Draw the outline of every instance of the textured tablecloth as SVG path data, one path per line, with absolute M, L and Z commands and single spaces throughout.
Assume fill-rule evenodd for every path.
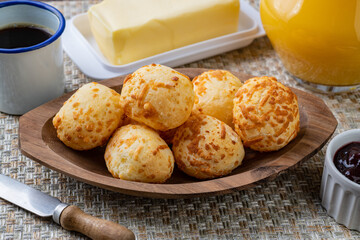
M 133 231 L 139 239 L 305 239 L 327 239 L 331 238 L 360 239 L 360 232 L 351 231 L 335 222 L 333 218 L 329 217 L 320 202 L 319 193 L 326 146 L 317 154 L 294 169 L 286 171 L 275 179 L 247 190 L 239 191 L 230 194 L 197 198 L 171 200 L 151 199 L 129 196 L 95 187 L 78 181 L 45 167 L 22 155 L 19 149 L 18 139 L 19 117 L 0 113 L 0 172 L 58 198 L 63 202 L 76 205 L 89 214 L 123 224 Z M 196 67 L 225 69 L 244 72 L 255 75 L 271 75 L 277 77 L 282 83 L 302 89 L 285 69 L 266 36 L 255 40 L 250 46 L 179 67 Z M 64 230 L 50 219 L 43 219 L 9 203 L 0 199 L 0 239 L 87 239 L 83 235 Z M 313 93 L 324 100 L 339 122 L 335 135 L 349 129 L 360 128 L 360 92 L 330 95 Z M 67 91 L 76 89 L 93 80 L 86 77 L 66 55 L 65 57 L 66 87 Z M 62 11 L 67 19 L 77 14 L 87 11 L 93 1 L 48 2 Z M 250 3 L 258 9 L 259 0 L 254 0 Z

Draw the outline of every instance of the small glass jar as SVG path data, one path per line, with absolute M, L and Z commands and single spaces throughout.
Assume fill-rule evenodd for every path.
M 261 0 L 260 11 L 262 22 L 265 30 L 272 44 L 288 71 L 295 76 L 298 81 L 312 88 L 325 92 L 337 92 L 354 90 L 359 89 L 360 85 L 360 0 L 345 0 L 347 1 L 336 0 Z

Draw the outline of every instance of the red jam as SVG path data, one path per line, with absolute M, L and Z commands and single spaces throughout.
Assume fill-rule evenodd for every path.
M 356 183 L 360 184 L 360 142 L 352 142 L 342 147 L 338 150 L 337 151 L 334 156 L 334 163 L 337 169 L 345 176 L 352 181 Z

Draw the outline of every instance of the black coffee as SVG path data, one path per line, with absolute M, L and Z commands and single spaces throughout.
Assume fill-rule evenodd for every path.
M 33 46 L 40 43 L 50 38 L 53 35 L 45 29 L 39 26 L 23 24 L 22 25 L 18 25 L 0 29 L 0 48 L 10 49 Z

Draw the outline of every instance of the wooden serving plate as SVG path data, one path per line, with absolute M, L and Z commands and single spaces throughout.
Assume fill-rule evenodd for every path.
M 299 162 L 310 158 L 323 147 L 336 129 L 337 122 L 332 113 L 321 99 L 308 93 L 296 89 L 292 89 L 298 98 L 300 111 L 300 131 L 297 137 L 285 147 L 279 151 L 268 153 L 263 153 L 247 150 L 243 164 L 227 176 L 210 180 L 198 180 L 186 175 L 176 168 L 171 178 L 165 184 L 153 184 L 127 181 L 113 178 L 106 168 L 103 156 L 105 148 L 101 147 L 87 151 L 76 151 L 67 147 L 57 138 L 55 129 L 52 124 L 52 119 L 62 105 L 73 93 L 68 93 L 33 110 L 20 117 L 20 145 L 23 154 L 41 164 L 79 180 L 106 189 L 131 195 L 156 198 L 182 198 L 226 193 L 236 190 L 248 188 L 262 180 L 274 179 L 279 173 L 291 167 L 296 166 Z M 99 82 L 120 92 L 125 76 L 114 78 Z M 191 79 L 209 69 L 184 68 L 176 70 L 182 73 L 188 75 Z M 242 82 L 252 76 L 246 74 L 233 72 Z

